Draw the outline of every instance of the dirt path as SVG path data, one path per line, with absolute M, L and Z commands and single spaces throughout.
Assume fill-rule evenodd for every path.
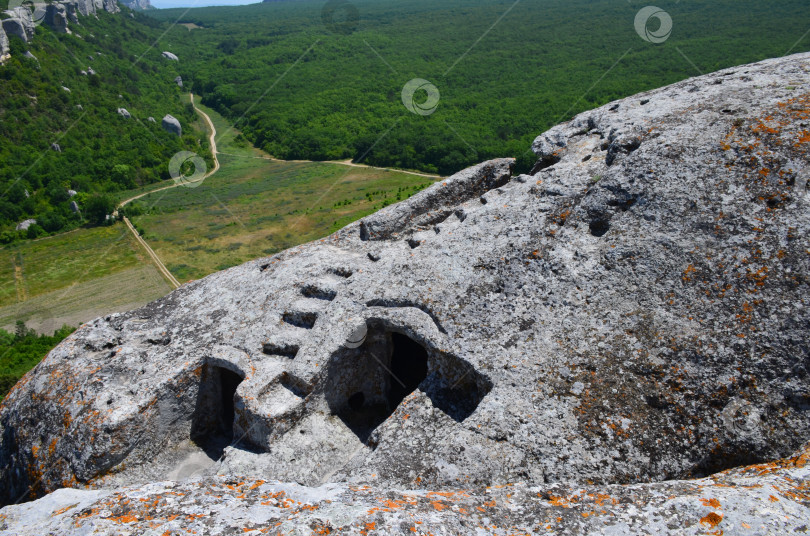
M 132 233 L 148 254 L 161 274 L 167 279 L 174 288 L 178 288 L 181 284 L 166 267 L 158 256 L 136 230 L 127 217 L 123 217 L 123 220 Z M 210 131 L 209 139 L 214 163 L 213 169 L 204 176 L 201 181 L 209 177 L 215 173 L 221 168 L 217 156 L 218 152 L 215 140 L 216 130 L 213 123 L 208 115 L 194 105 L 194 98 L 192 93 L 189 93 L 190 101 L 196 112 L 200 114 L 206 122 Z M 173 184 L 134 196 L 121 202 L 119 208 L 123 207 L 127 204 L 135 200 L 155 192 L 173 188 L 178 186 L 182 183 L 174 182 Z
M 217 157 L 218 153 L 215 138 L 216 134 L 216 130 L 213 123 L 208 115 L 194 105 L 194 98 L 192 93 L 189 93 L 190 101 L 196 112 L 200 114 L 208 125 L 210 131 L 209 140 L 214 161 L 214 168 L 205 175 L 201 181 L 209 177 L 215 173 L 220 169 L 220 164 Z M 174 182 L 172 184 L 146 192 L 140 194 L 124 200 L 119 204 L 119 208 L 124 206 L 131 202 L 150 194 L 179 186 L 182 183 Z
M 194 104 L 194 98 L 192 93 L 189 93 L 190 101 L 195 111 L 202 116 L 207 124 L 210 131 L 209 140 L 214 161 L 214 168 L 204 176 L 203 180 L 217 172 L 220 168 L 220 164 L 217 157 L 218 153 L 215 138 L 217 132 L 213 123 L 209 116 L 195 105 Z
M 154 262 L 154 263 L 163 276 L 171 283 L 174 288 L 178 288 L 180 284 L 162 262 L 157 255 L 139 234 L 131 223 L 128 218 L 124 217 L 123 220 L 138 241 L 143 247 Z
M 17 298 L 18 304 L 27 300 L 27 295 L 24 278 L 22 266 L 22 260 L 21 256 L 19 264 L 13 256 L 12 258 L 12 262 L 14 269 L 14 275 L 17 294 Z

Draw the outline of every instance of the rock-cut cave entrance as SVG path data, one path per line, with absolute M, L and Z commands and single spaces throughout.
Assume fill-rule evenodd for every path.
M 403 333 L 382 329 L 370 329 L 363 345 L 356 349 L 343 349 L 330 361 L 330 388 L 326 394 L 330 406 L 338 417 L 365 443 L 371 432 L 391 415 L 404 398 L 418 388 L 428 375 L 428 351 L 420 344 Z
M 385 321 L 375 319 L 369 321 L 366 339 L 359 348 L 342 348 L 333 354 L 327 367 L 327 378 L 324 394 L 330 410 L 366 444 L 373 431 L 394 413 L 403 400 L 417 389 L 423 391 L 433 404 L 457 422 L 461 422 L 469 416 L 492 387 L 491 382 L 464 360 L 435 348 L 430 344 L 410 335 L 407 330 L 389 324 Z
M 204 365 L 195 410 L 192 417 L 191 432 L 191 439 L 206 451 L 209 457 L 218 459 L 226 447 L 232 442 L 235 417 L 234 399 L 238 385 L 244 380 L 241 375 L 227 368 L 210 365 Z

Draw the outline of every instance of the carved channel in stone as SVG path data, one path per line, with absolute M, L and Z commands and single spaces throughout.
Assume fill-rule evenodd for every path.
M 291 359 L 295 358 L 299 350 L 299 346 L 295 344 L 287 343 L 265 342 L 262 348 L 263 353 L 270 355 L 284 357 Z
M 312 329 L 318 317 L 318 313 L 314 312 L 290 311 L 283 313 L 282 321 L 293 326 L 305 329 Z
M 328 301 L 333 301 L 337 294 L 335 290 L 330 289 L 314 284 L 309 284 L 302 287 L 301 292 L 302 295 L 308 298 L 317 299 Z
M 376 320 L 370 320 L 368 334 L 363 345 L 355 349 L 341 348 L 332 355 L 327 365 L 324 395 L 331 412 L 335 415 L 365 444 L 378 426 L 391 416 L 404 399 L 417 389 L 426 394 L 436 407 L 458 422 L 464 421 L 492 388 L 491 382 L 464 360 L 435 348 L 429 341 L 420 340 L 406 329 L 392 326 Z

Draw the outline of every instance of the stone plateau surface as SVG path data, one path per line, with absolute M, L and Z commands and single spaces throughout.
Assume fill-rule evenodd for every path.
M 198 280 L 141 309 L 88 322 L 56 348 L 13 389 L 0 408 L 0 492 L 6 504 L 72 488 L 0 510 L 0 528 L 12 534 L 163 534 L 322 533 L 584 533 L 779 534 L 806 531 L 810 521 L 810 415 L 808 278 L 810 274 L 810 159 L 810 53 L 729 69 L 628 98 L 578 116 L 538 137 L 533 146 L 539 160 L 531 175 L 513 176 L 508 158 L 479 164 L 323 239 Z

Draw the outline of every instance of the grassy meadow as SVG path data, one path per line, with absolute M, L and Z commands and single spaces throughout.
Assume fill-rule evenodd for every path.
M 275 161 L 251 146 L 218 114 L 209 108 L 201 107 L 211 118 L 217 130 L 217 144 L 221 169 L 196 188 L 180 187 L 153 193 L 135 201 L 146 213 L 131 219 L 167 267 L 181 282 L 202 277 L 211 273 L 324 236 L 355 220 L 399 199 L 404 199 L 431 183 L 436 179 L 397 171 L 347 166 L 340 163 Z

